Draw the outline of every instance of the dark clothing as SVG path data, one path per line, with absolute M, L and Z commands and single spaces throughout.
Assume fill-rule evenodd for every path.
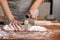
M 15 19 L 20 21 L 24 21 L 26 13 L 28 13 L 28 11 L 32 5 L 34 1 L 35 0 L 9 0 L 8 3 L 13 15 L 14 15 Z

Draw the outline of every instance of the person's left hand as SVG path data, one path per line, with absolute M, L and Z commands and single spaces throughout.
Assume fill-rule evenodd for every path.
M 37 18 L 37 17 L 39 13 L 39 9 L 30 9 L 30 11 L 29 11 L 32 18 Z

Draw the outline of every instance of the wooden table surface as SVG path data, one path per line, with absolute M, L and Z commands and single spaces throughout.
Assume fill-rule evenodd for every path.
M 48 26 L 44 26 L 44 27 L 49 30 L 42 32 L 32 32 L 28 31 L 20 32 L 7 32 L 7 36 L 5 33 L 5 36 L 1 37 L 0 38 L 4 40 L 4 39 L 7 40 L 60 40 L 60 25 L 46 25 Z M 40 18 L 39 16 L 38 18 Z M 1 32 L 0 31 L 0 33 L 1 33 Z
M 48 31 L 42 32 L 28 32 L 30 31 L 22 32 L 13 32 L 15 33 L 11 32 L 8 32 L 9 36 L 1 37 L 1 39 L 14 40 L 19 40 L 17 39 L 22 40 L 60 40 L 60 26 L 55 25 L 51 25 L 49 26 L 43 26 L 45 27 L 49 30 Z

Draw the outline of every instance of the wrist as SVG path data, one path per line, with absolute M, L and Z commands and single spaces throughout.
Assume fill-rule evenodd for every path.
M 30 10 L 35 10 L 39 8 L 33 7 L 31 7 Z
M 10 22 L 15 20 L 15 18 L 13 17 L 11 18 L 9 18 L 9 20 Z

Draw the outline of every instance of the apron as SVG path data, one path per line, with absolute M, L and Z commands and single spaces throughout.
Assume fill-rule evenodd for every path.
M 34 1 L 32 0 L 9 0 L 8 3 L 11 11 L 16 20 L 20 21 L 24 21 L 25 20 L 25 16 L 27 12 L 28 14 L 28 11 L 32 5 Z M 8 23 L 8 21 L 6 17 L 5 20 L 6 18 L 5 22 Z

